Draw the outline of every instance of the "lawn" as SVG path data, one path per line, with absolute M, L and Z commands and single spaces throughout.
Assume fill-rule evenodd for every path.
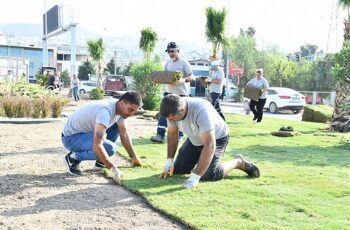
M 253 124 L 250 116 L 226 114 L 226 118 L 230 128 L 230 142 L 223 161 L 231 160 L 235 154 L 240 153 L 259 165 L 262 176 L 257 179 L 250 179 L 243 173 L 239 171 L 234 171 L 223 180 L 216 182 L 201 182 L 195 190 L 184 190 L 181 185 L 185 181 L 186 176 L 177 176 L 164 180 L 158 178 L 166 159 L 166 145 L 153 144 L 149 141 L 149 137 L 134 140 L 134 144 L 138 154 L 143 157 L 144 167 L 140 168 L 123 168 L 124 178 L 123 185 L 127 188 L 140 194 L 155 208 L 194 228 L 201 229 L 350 229 L 350 134 L 332 133 L 327 131 L 328 125 L 315 123 L 289 121 L 265 118 L 261 124 Z M 273 137 L 269 132 L 278 130 L 282 126 L 292 126 L 298 135 L 291 137 Z M 119 148 L 124 155 L 124 148 Z

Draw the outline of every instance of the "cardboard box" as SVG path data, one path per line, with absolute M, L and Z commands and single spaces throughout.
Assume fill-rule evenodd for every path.
M 257 101 L 258 101 L 259 98 L 261 93 L 261 89 L 255 88 L 250 86 L 246 86 L 244 89 L 244 94 L 243 96 L 252 100 Z

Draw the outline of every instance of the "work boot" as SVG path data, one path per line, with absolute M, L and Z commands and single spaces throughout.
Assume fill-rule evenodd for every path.
M 153 142 L 158 143 L 164 143 L 165 142 L 165 138 L 163 137 L 159 134 L 155 135 L 157 136 L 152 136 L 150 140 Z

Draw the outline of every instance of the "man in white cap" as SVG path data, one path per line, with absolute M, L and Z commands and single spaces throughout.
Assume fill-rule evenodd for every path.
M 219 98 L 222 93 L 223 86 L 224 80 L 223 82 L 224 76 L 224 72 L 220 65 L 218 61 L 212 61 L 210 65 L 211 70 L 212 68 L 212 73 L 210 78 L 209 80 L 211 83 L 209 85 L 210 101 L 220 116 L 225 120 L 225 118 L 221 110 L 220 104 L 219 102 Z

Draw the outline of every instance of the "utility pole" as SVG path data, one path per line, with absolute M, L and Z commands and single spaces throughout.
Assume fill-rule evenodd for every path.
M 226 101 L 228 101 L 229 97 L 229 69 L 230 65 L 229 64 L 230 62 L 228 52 L 226 55 L 226 92 L 225 90 L 226 94 Z M 227 35 L 229 39 L 229 30 L 230 14 L 230 0 L 228 0 L 228 12 L 227 29 Z
M 115 61 L 114 66 L 114 75 L 116 75 L 117 65 L 117 50 L 114 50 L 114 63 Z

